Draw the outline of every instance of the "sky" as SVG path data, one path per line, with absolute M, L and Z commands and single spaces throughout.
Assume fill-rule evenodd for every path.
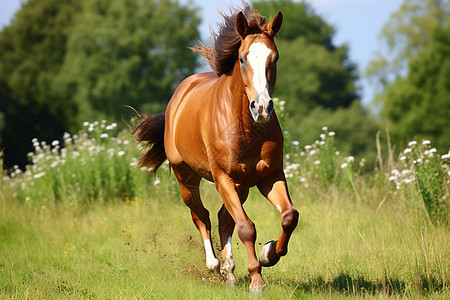
M 336 32 L 334 40 L 334 44 L 338 46 L 346 43 L 349 47 L 349 59 L 356 64 L 360 73 L 361 97 L 363 103 L 367 104 L 373 99 L 373 89 L 365 79 L 363 75 L 368 63 L 373 56 L 376 50 L 381 48 L 378 37 L 382 27 L 388 20 L 391 13 L 395 11 L 400 7 L 402 0 L 305 0 L 312 6 L 316 13 L 322 16 L 327 22 L 335 27 Z M 200 28 L 201 39 L 206 41 L 210 34 L 209 27 L 216 29 L 216 24 L 222 19 L 216 10 L 220 9 L 228 12 L 229 5 L 240 6 L 242 0 L 191 0 L 199 9 L 202 21 Z M 20 7 L 22 0 L 0 0 L 0 28 L 2 28 L 10 23 L 15 13 Z M 180 0 L 181 3 L 188 3 L 190 0 Z

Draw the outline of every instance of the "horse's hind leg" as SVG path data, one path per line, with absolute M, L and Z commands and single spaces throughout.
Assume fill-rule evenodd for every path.
M 214 253 L 211 241 L 211 224 L 208 210 L 203 205 L 200 198 L 199 187 L 201 177 L 195 173 L 186 165 L 184 166 L 172 167 L 180 186 L 180 191 L 184 202 L 191 210 L 192 220 L 202 236 L 204 243 L 206 258 L 206 265 L 208 269 L 218 276 L 220 276 L 220 264 Z
M 232 251 L 232 234 L 234 230 L 235 224 L 233 219 L 227 210 L 223 204 L 218 214 L 219 226 L 219 232 L 220 236 L 222 253 L 223 263 L 221 269 L 222 274 L 225 276 L 227 285 L 232 286 L 236 283 L 236 279 L 234 275 L 235 265 L 233 258 Z

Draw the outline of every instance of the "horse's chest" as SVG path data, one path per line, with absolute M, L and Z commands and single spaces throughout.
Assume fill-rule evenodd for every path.
M 244 151 L 233 162 L 229 172 L 230 177 L 237 183 L 246 184 L 244 185 L 252 186 L 256 185 L 261 178 L 263 178 L 278 168 L 279 168 L 282 163 L 282 150 L 278 149 L 276 144 L 267 143 L 258 149 L 251 151 Z

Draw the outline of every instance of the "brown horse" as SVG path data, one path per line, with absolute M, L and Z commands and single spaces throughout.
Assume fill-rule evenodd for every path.
M 260 292 L 264 284 L 260 268 L 274 265 L 286 254 L 289 239 L 298 222 L 298 213 L 291 202 L 283 170 L 283 135 L 273 105 L 271 95 L 276 79 L 276 66 L 279 55 L 273 39 L 281 27 L 283 17 L 280 11 L 269 24 L 257 11 L 250 11 L 250 7 L 244 3 L 244 9 L 229 16 L 223 15 L 224 22 L 214 36 L 213 46 L 209 47 L 202 44 L 192 50 L 202 53 L 215 72 L 195 74 L 184 80 L 175 91 L 164 114 L 147 116 L 133 129 L 137 142 L 147 142 L 148 151 L 141 156 L 140 166 L 153 166 L 153 173 L 167 158 L 178 181 L 184 202 L 190 208 L 193 221 L 204 241 L 207 269 L 225 276 L 227 284 L 233 285 L 235 281 L 231 242 L 231 237 L 236 224 L 239 238 L 245 246 L 248 256 L 248 270 L 251 276 L 250 290 Z M 256 185 L 260 191 L 281 213 L 282 233 L 278 240 L 269 242 L 263 246 L 258 260 L 255 253 L 256 232 L 254 223 L 249 219 L 242 206 L 248 196 L 249 188 Z M 202 178 L 213 182 L 224 203 L 218 214 L 223 263 L 221 268 L 211 243 L 211 224 L 208 210 L 204 207 L 200 198 L 199 185 Z

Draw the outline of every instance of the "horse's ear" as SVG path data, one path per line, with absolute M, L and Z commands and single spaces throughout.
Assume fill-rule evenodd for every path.
M 268 25 L 269 31 L 272 36 L 274 36 L 278 33 L 281 28 L 281 27 L 283 20 L 283 16 L 280 10 L 275 17 L 273 19 Z
M 236 29 L 237 31 L 240 35 L 243 40 L 247 34 L 248 28 L 248 23 L 242 11 L 237 15 L 236 20 Z

